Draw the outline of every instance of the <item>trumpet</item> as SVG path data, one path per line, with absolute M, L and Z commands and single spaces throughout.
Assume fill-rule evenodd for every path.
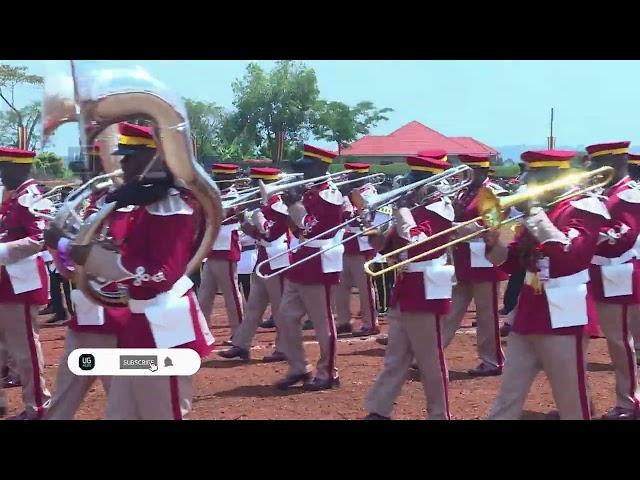
M 257 265 L 255 271 L 260 278 L 268 279 L 280 274 L 345 243 L 352 239 L 370 234 L 381 225 L 391 222 L 392 218 L 375 227 L 369 226 L 361 231 L 342 239 L 340 243 L 335 243 L 326 248 L 322 248 L 318 251 L 282 269 L 267 275 L 261 273 L 261 267 L 275 259 L 287 255 L 301 247 L 333 232 L 337 232 L 341 229 L 356 221 L 368 225 L 375 211 L 394 202 L 403 195 L 409 192 L 425 186 L 434 186 L 437 191 L 422 199 L 422 203 L 436 194 L 441 195 L 440 187 L 449 195 L 464 188 L 473 180 L 473 169 L 463 164 L 441 173 L 389 192 L 385 194 L 375 195 L 366 197 L 358 196 L 360 200 L 358 205 L 354 204 L 359 212 L 358 215 L 316 236 L 301 242 L 295 247 L 267 259 Z M 454 186 L 443 186 L 442 182 L 447 178 L 462 174 L 465 179 Z
M 523 214 L 504 220 L 504 212 L 510 208 L 545 196 L 552 192 L 583 184 L 588 181 L 593 181 L 591 185 L 580 188 L 574 188 L 543 205 L 544 208 L 549 208 L 569 199 L 604 187 L 610 183 L 613 178 L 614 172 L 613 168 L 606 166 L 590 171 L 570 174 L 545 184 L 536 185 L 511 195 L 499 197 L 488 188 L 482 186 L 479 192 L 478 207 L 479 215 L 473 219 L 462 222 L 420 241 L 410 243 L 384 255 L 377 261 L 383 261 L 396 256 L 412 248 L 445 235 L 453 233 L 468 225 L 481 222 L 486 226 L 474 232 L 427 251 L 403 260 L 388 267 L 375 272 L 370 269 L 373 261 L 369 261 L 364 264 L 364 271 L 373 278 L 397 269 L 455 245 L 468 241 L 490 230 L 497 229 L 520 220 L 527 215 Z
M 276 184 L 276 182 L 269 184 L 265 184 L 261 179 L 259 182 L 259 189 L 262 200 L 265 205 L 271 196 L 294 187 L 303 186 L 312 187 L 314 184 L 321 183 L 346 174 L 346 171 L 340 171 L 335 173 L 329 174 L 314 178 L 305 180 L 301 180 L 284 184 Z

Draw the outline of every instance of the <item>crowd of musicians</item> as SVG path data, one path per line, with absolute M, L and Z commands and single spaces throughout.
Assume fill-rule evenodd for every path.
M 482 215 L 484 200 L 509 198 L 509 192 L 491 180 L 489 156 L 459 155 L 462 168 L 454 171 L 444 150 L 424 150 L 405 158 L 409 171 L 383 192 L 381 177 L 370 174 L 369 164 L 347 163 L 339 173 L 327 173 L 337 154 L 305 144 L 303 157 L 290 163 L 291 173 L 268 167 L 253 167 L 246 178 L 235 164 L 214 164 L 211 174 L 220 191 L 224 218 L 198 275 L 184 275 L 203 234 L 202 212 L 192 192 L 180 186 L 159 155 L 152 128 L 120 122 L 117 150 L 109 153 L 121 156 L 122 183 L 92 195 L 82 214 L 89 218 L 108 204 L 115 205 L 105 222 L 105 233 L 117 248 L 77 243 L 31 208 L 42 193 L 30 173 L 35 152 L 0 148 L 3 199 L 0 214 L 0 338 L 3 387 L 21 386 L 24 409 L 15 419 L 72 419 L 96 378 L 71 374 L 65 359 L 77 348 L 192 348 L 204 359 L 215 350 L 210 327 L 215 302 L 222 300 L 232 336 L 217 356 L 248 361 L 258 327 L 276 328 L 274 348 L 263 361 L 288 363 L 288 373 L 273 386 L 282 390 L 298 387 L 311 391 L 339 388 L 338 335 L 373 336 L 387 348 L 382 369 L 366 399 L 367 419 L 388 419 L 411 368 L 416 368 L 423 383 L 429 419 L 451 419 L 446 352 L 473 300 L 476 312 L 478 364 L 467 372 L 474 376 L 503 376 L 489 419 L 518 419 L 535 376 L 541 371 L 547 375 L 560 419 L 590 419 L 593 414 L 585 363 L 591 337 L 605 336 L 615 375 L 615 403 L 603 419 L 640 419 L 635 340 L 640 340 L 640 156 L 629 153 L 629 141 L 588 146 L 583 172 L 608 167 L 609 175 L 600 187 L 591 189 L 565 183 L 503 210 L 493 229 Z M 183 419 L 191 411 L 194 383 L 191 376 L 99 377 L 107 397 L 105 419 Z M 38 335 L 38 312 L 60 295 L 60 285 L 72 281 L 79 266 L 94 271 L 112 293 L 126 285 L 127 305 L 99 305 L 74 284 L 66 294 L 70 315 L 52 396 L 45 381 L 43 356 Z M 519 192 L 551 184 L 566 175 L 575 151 L 525 151 Z M 304 329 L 313 329 L 321 353 L 314 369 L 306 357 L 303 341 Z M 88 177 L 104 174 L 98 141 L 90 153 Z M 361 322 L 352 324 L 352 287 L 357 289 Z M 387 314 L 389 335 L 380 336 L 379 317 Z M 499 305 L 502 282 L 509 280 L 503 311 Z M 501 345 L 501 335 L 509 335 L 506 356 Z M 0 389 L 0 410 L 5 410 L 6 392 Z M 501 329 L 498 313 L 509 313 Z

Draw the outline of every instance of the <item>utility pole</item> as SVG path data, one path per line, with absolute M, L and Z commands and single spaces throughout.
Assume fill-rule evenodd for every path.
M 555 138 L 553 134 L 553 128 L 554 114 L 554 110 L 552 107 L 551 111 L 550 130 L 550 135 L 548 138 L 548 150 L 554 150 L 556 145 Z

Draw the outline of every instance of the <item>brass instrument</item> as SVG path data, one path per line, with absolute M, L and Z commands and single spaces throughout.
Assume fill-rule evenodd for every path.
M 336 187 L 340 188 L 342 186 L 357 182 L 365 182 L 371 185 L 375 186 L 384 183 L 386 179 L 386 175 L 383 173 L 376 173 L 365 176 L 338 182 L 335 183 Z
M 325 248 L 320 248 L 319 251 L 282 269 L 267 275 L 262 274 L 260 270 L 262 266 L 275 259 L 289 254 L 295 250 L 332 232 L 336 232 L 352 223 L 358 221 L 367 226 L 376 210 L 394 202 L 403 195 L 429 185 L 436 188 L 436 195 L 450 195 L 467 186 L 473 178 L 473 169 L 465 165 L 461 165 L 447 170 L 443 172 L 383 194 L 364 197 L 360 195 L 354 204 L 359 212 L 358 215 L 316 236 L 299 243 L 296 247 L 269 258 L 256 265 L 255 273 L 261 278 L 269 279 L 322 254 L 327 251 L 337 247 L 354 238 L 370 234 L 381 225 L 389 223 L 391 219 L 375 227 L 367 227 L 360 232 L 349 236 L 341 241 Z M 460 182 L 455 186 L 446 185 L 441 182 L 455 175 L 463 175 L 465 180 Z M 423 199 L 423 201 L 431 197 L 433 193 Z M 447 193 L 441 192 L 440 187 Z
M 589 181 L 595 182 L 587 187 L 574 188 L 542 206 L 548 208 L 568 199 L 599 189 L 609 184 L 613 178 L 614 168 L 604 166 L 591 171 L 575 173 L 567 175 L 545 184 L 534 185 L 512 195 L 498 197 L 490 188 L 482 187 L 479 192 L 478 210 L 480 215 L 470 220 L 455 225 L 423 240 L 411 243 L 386 254 L 382 255 L 382 261 L 400 254 L 412 248 L 440 237 L 455 232 L 461 228 L 480 221 L 486 226 L 477 231 L 451 241 L 445 244 L 401 261 L 375 272 L 370 269 L 373 261 L 369 261 L 364 264 L 365 272 L 372 277 L 376 277 L 397 269 L 455 245 L 472 239 L 490 230 L 497 229 L 521 219 L 527 215 L 523 214 L 504 220 L 504 212 L 510 208 L 538 199 L 558 190 L 562 191 Z
M 197 269 L 210 250 L 217 235 L 223 216 L 219 190 L 209 176 L 195 160 L 186 112 L 182 101 L 142 68 L 105 68 L 92 62 L 71 61 L 71 75 L 57 75 L 49 86 L 45 82 L 45 97 L 43 103 L 43 138 L 50 136 L 59 125 L 71 121 L 78 121 L 83 135 L 82 147 L 90 146 L 99 134 L 115 127 L 120 122 L 135 118 L 144 118 L 151 121 L 159 155 L 153 161 L 162 161 L 174 177 L 177 184 L 192 193 L 202 209 L 207 225 L 201 242 L 186 268 L 185 276 Z M 87 219 L 79 218 L 75 208 L 71 213 L 64 208 L 56 214 L 55 223 L 62 223 L 70 220 L 79 229 L 71 237 L 76 245 L 82 246 L 92 244 L 99 246 L 103 240 L 97 236 L 103 222 L 116 207 L 116 203 L 112 202 L 105 205 Z M 125 287 L 114 293 L 104 291 L 105 282 L 83 265 L 76 265 L 76 278 L 79 287 L 87 297 L 96 302 L 111 305 L 128 304 L 128 295 Z M 86 192 L 110 187 L 121 172 L 116 171 L 93 179 L 82 187 L 76 195 L 70 195 L 69 208 L 86 197 Z M 109 239 L 105 239 L 105 250 L 110 250 Z
M 79 181 L 76 182 L 59 185 L 52 188 L 47 192 L 33 198 L 28 208 L 29 212 L 36 217 L 52 221 L 55 217 L 55 213 L 63 206 L 64 202 L 60 195 L 66 190 L 70 188 L 75 188 L 83 184 Z
M 349 171 L 340 171 L 331 174 L 327 174 L 322 176 L 310 179 L 297 181 L 284 184 L 276 184 L 276 182 L 270 184 L 266 184 L 261 180 L 259 180 L 259 184 L 260 194 L 263 202 L 266 204 L 271 196 L 277 193 L 279 193 L 295 187 L 302 186 L 312 187 L 316 184 L 319 184 L 329 180 L 332 180 L 338 177 L 346 175 Z

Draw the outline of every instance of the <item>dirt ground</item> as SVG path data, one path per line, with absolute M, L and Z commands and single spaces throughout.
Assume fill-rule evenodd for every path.
M 305 392 L 300 389 L 283 392 L 274 389 L 271 384 L 286 374 L 286 363 L 264 364 L 259 360 L 273 349 L 274 331 L 259 329 L 255 338 L 251 363 L 220 359 L 214 352 L 204 361 L 201 369 L 196 376 L 193 408 L 190 419 L 357 419 L 367 415 L 362 403 L 382 366 L 385 349 L 372 338 L 358 339 L 343 336 L 339 339 L 337 363 L 341 380 L 341 388 L 319 392 Z M 467 313 L 464 323 L 446 353 L 451 380 L 449 394 L 452 415 L 457 419 L 480 419 L 486 416 L 499 388 L 501 377 L 470 378 L 465 371 L 477 365 L 475 329 L 470 327 L 475 314 L 471 311 Z M 614 405 L 614 379 L 605 339 L 594 339 L 590 342 L 588 360 L 588 378 L 595 408 L 595 418 Z M 398 400 L 392 416 L 396 419 L 424 419 L 426 415 L 425 400 L 421 384 L 416 373 L 411 372 Z M 65 327 L 41 328 L 41 339 L 45 360 L 45 371 L 48 388 L 53 392 L 55 388 L 55 376 L 63 350 Z M 526 403 L 523 419 L 544 419 L 546 414 L 555 409 L 549 385 L 543 373 L 535 379 Z M 104 414 L 105 394 L 97 381 L 76 415 L 76 419 L 102 419 Z M 218 348 L 225 349 L 221 344 L 230 337 L 222 300 L 219 296 L 212 320 L 213 330 Z M 8 389 L 9 415 L 17 414 L 21 411 L 20 388 Z M 318 358 L 318 346 L 314 343 L 313 331 L 305 331 L 306 352 L 313 362 Z M 384 317 L 381 321 L 383 333 L 388 329 Z M 357 299 L 353 298 L 353 310 L 357 312 Z M 503 347 L 508 349 L 508 339 L 503 339 Z M 353 321 L 359 327 L 359 318 Z

